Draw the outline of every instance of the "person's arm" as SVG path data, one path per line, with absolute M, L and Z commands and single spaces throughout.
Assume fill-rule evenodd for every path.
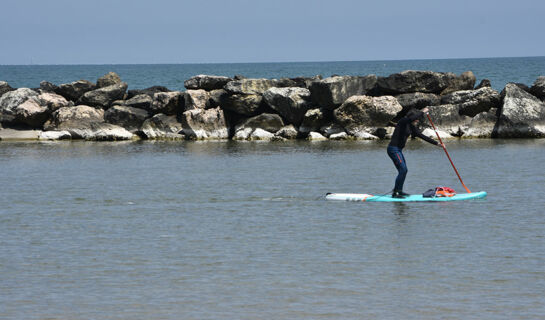
M 440 144 L 435 140 L 427 136 L 426 136 L 414 126 L 412 124 L 410 125 L 412 137 L 418 137 L 426 141 L 431 144 L 438 145 Z

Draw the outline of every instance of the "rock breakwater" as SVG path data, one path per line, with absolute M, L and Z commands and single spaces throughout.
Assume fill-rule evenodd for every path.
M 545 138 L 545 76 L 538 77 L 531 87 L 509 82 L 501 92 L 491 89 L 490 82 L 485 79 L 475 87 L 476 78 L 470 70 L 458 75 L 452 73 L 408 70 L 385 77 L 373 75 L 358 76 L 304 77 L 277 79 L 248 79 L 241 76 L 230 77 L 207 75 L 197 75 L 184 82 L 185 91 L 173 91 L 161 86 L 138 90 L 128 90 L 128 85 L 112 71 L 95 81 L 82 80 L 57 85 L 43 80 L 38 88 L 13 88 L 4 81 L 0 81 L 0 140 L 21 139 L 56 140 L 63 139 L 104 140 L 157 139 L 192 140 L 273 140 L 306 139 L 313 140 L 384 139 L 389 137 L 397 120 L 413 108 L 420 109 L 428 107 L 440 134 L 447 138 Z M 433 135 L 424 120 L 421 124 L 423 131 Z

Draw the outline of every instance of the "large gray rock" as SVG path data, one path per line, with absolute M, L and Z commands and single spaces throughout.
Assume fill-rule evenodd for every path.
M 429 107 L 429 114 L 433 122 L 438 130 L 445 132 L 452 136 L 462 136 L 467 130 L 471 121 L 471 118 L 465 115 L 460 115 L 459 106 L 452 104 L 444 104 L 446 105 L 433 106 Z M 420 126 L 423 128 L 431 126 L 427 117 L 421 120 Z
M 141 94 L 139 95 L 133 96 L 133 97 L 127 100 L 117 100 L 112 103 L 112 105 L 119 105 L 128 107 L 137 108 L 148 110 L 152 109 L 151 108 L 151 105 L 153 101 L 152 97 L 146 94 Z
M 323 108 L 316 108 L 314 109 L 309 109 L 305 114 L 302 122 L 299 128 L 299 132 L 303 134 L 307 134 L 313 131 L 317 131 L 329 121 L 327 115 L 329 111 Z
M 158 139 L 177 140 L 181 140 L 186 137 L 181 133 L 182 129 L 182 125 L 177 119 L 175 115 L 170 116 L 163 114 L 156 114 L 151 118 L 147 119 L 143 124 L 140 133 L 141 136 L 146 139 Z
M 403 107 L 403 111 L 407 111 L 411 109 L 421 109 L 425 107 L 432 106 L 440 104 L 440 98 L 437 94 L 429 93 L 416 92 L 414 93 L 407 93 L 395 96 L 401 106 Z
M 228 95 L 226 91 L 222 89 L 218 89 L 216 90 L 212 90 L 208 92 L 209 96 L 208 107 L 213 108 L 220 106 L 222 106 L 222 101 L 225 101 L 225 99 Z
M 97 80 L 97 88 L 102 88 L 122 83 L 121 79 L 117 73 L 113 72 L 109 72 L 109 73 L 101 77 Z
M 57 90 L 54 92 L 60 95 L 67 99 L 75 102 L 79 100 L 86 92 L 91 91 L 96 89 L 96 85 L 90 81 L 84 80 L 80 80 L 73 82 L 59 85 Z
M 460 114 L 472 117 L 480 113 L 489 111 L 490 109 L 499 107 L 500 101 L 500 93 L 489 87 L 485 87 L 475 90 L 470 90 L 456 91 L 441 98 L 441 104 L 454 104 L 458 105 Z
M 530 89 L 530 93 L 539 98 L 540 99 L 545 100 L 545 76 L 540 76 L 535 81 Z
M 287 139 L 296 139 L 298 135 L 298 132 L 296 128 L 291 124 L 283 127 L 275 133 L 276 136 L 281 137 Z
M 497 115 L 497 108 L 492 108 L 487 112 L 483 112 L 478 114 L 472 118 L 467 129 L 462 137 L 473 138 L 491 138 L 498 118 Z
M 429 71 L 422 71 L 408 70 L 400 73 L 393 74 L 387 77 L 379 77 L 377 83 L 379 89 L 382 94 L 398 94 L 416 92 L 433 93 L 438 94 L 455 82 L 457 77 L 454 73 L 441 73 Z
M 170 92 L 161 92 L 155 93 L 153 97 L 153 101 L 150 109 L 150 113 L 154 114 L 158 114 L 160 113 L 168 115 L 174 115 L 181 114 L 184 109 L 184 96 L 182 92 L 176 91 Z
M 55 93 L 59 88 L 58 86 L 50 82 L 44 80 L 40 82 L 40 91 L 43 93 Z
M 465 90 L 473 90 L 475 85 L 476 79 L 475 75 L 470 71 L 466 71 L 459 76 L 454 79 L 453 82 L 449 84 L 449 86 L 442 91 L 441 94 L 442 95 L 448 94 L 456 91 Z
M 0 115 L 2 115 L 2 121 L 7 122 L 13 119 L 13 117 L 15 114 L 15 109 L 20 105 L 26 101 L 30 99 L 37 101 L 38 93 L 30 89 L 26 88 L 20 88 L 16 90 L 10 91 L 6 93 L 0 97 Z
M 57 94 L 50 92 L 45 92 L 41 94 L 37 97 L 37 98 L 40 103 L 40 105 L 47 107 L 51 112 L 53 112 L 63 107 L 70 107 L 74 105 L 72 101 L 68 101 L 63 97 Z
M 309 77 L 301 77 L 289 78 L 294 82 L 294 86 L 297 87 L 305 88 L 309 89 L 313 82 L 322 80 L 324 78 L 320 75 L 315 75 L 317 76 Z
M 494 133 L 494 137 L 505 138 L 526 138 L 545 137 L 545 104 L 534 96 L 521 89 L 516 84 L 508 83 L 501 94 L 503 98 L 503 104 L 501 108 L 497 125 Z
M 37 100 L 33 99 L 28 99 L 14 109 L 14 123 L 22 124 L 27 125 L 34 128 L 41 128 L 48 118 L 50 114 L 50 110 L 46 107 L 40 105 Z
M 282 119 L 279 115 L 275 114 L 264 113 L 259 115 L 245 120 L 241 123 L 235 126 L 235 131 L 243 130 L 247 128 L 255 129 L 258 128 L 268 131 L 272 133 L 275 133 L 283 127 L 284 127 L 284 123 Z
M 285 88 L 271 88 L 264 92 L 263 97 L 264 100 L 270 107 L 276 111 L 291 123 L 295 125 L 299 126 L 303 119 L 306 112 L 310 107 L 310 92 L 307 88 L 291 87 Z
M 104 118 L 106 122 L 118 125 L 123 127 L 132 132 L 138 130 L 142 125 L 145 120 L 150 116 L 148 112 L 144 109 L 136 108 L 125 106 L 113 106 L 107 110 L 104 114 Z
M 104 111 L 101 109 L 97 109 L 89 106 L 81 105 L 73 107 L 64 107 L 59 109 L 53 113 L 50 120 L 44 124 L 44 129 L 48 131 L 68 131 L 73 139 L 78 139 L 104 141 L 128 140 L 133 138 L 133 134 L 121 127 L 104 122 Z
M 4 81 L 0 81 L 0 97 L 4 94 L 11 91 L 15 90 L 15 89 L 11 87 L 8 83 Z
M 44 130 L 61 130 L 80 127 L 85 128 L 87 124 L 96 122 L 100 123 L 104 122 L 104 112 L 103 110 L 83 105 L 80 105 L 72 107 L 64 107 L 57 110 L 53 113 L 50 120 L 44 124 Z
M 122 82 L 116 84 L 104 87 L 84 93 L 78 102 L 81 104 L 87 105 L 99 108 L 106 109 L 116 100 L 122 100 L 128 87 L 127 83 Z
M 353 96 L 348 99 L 338 108 L 333 113 L 336 121 L 345 128 L 348 133 L 352 135 L 356 132 L 361 131 L 362 128 L 380 128 L 388 126 L 389 122 L 403 109 L 396 98 L 392 96 L 373 97 L 367 96 Z
M 184 95 L 185 111 L 195 109 L 206 109 L 209 105 L 210 93 L 202 89 L 196 90 L 185 90 Z
M 185 88 L 195 90 L 199 89 L 203 89 L 209 91 L 217 89 L 221 89 L 229 82 L 234 80 L 228 77 L 223 76 L 205 75 L 196 75 L 185 81 L 184 80 L 184 84 Z
M 126 98 L 130 99 L 135 96 L 143 94 L 147 95 L 153 98 L 154 94 L 160 92 L 168 92 L 172 91 L 163 86 L 154 86 L 144 89 L 138 89 L 128 90 L 127 96 L 129 96 Z
M 479 89 L 486 87 L 491 87 L 491 83 L 489 79 L 483 79 L 475 88 L 476 90 Z
M 350 96 L 359 95 L 365 95 L 375 87 L 377 82 L 377 75 L 369 75 L 364 77 L 356 76 L 334 76 L 318 81 L 313 81 L 309 88 L 311 95 L 312 102 L 321 107 L 332 110 L 344 103 Z
M 224 94 L 221 99 L 221 107 L 225 109 L 236 113 L 241 115 L 250 116 L 255 115 L 258 109 L 261 107 L 263 98 L 261 94 Z
M 202 140 L 205 139 L 228 139 L 229 133 L 224 114 L 222 109 L 218 107 L 213 109 L 193 109 L 184 112 L 181 117 L 181 121 L 184 135 L 192 139 Z
M 94 141 L 115 141 L 130 140 L 134 138 L 133 134 L 125 129 L 119 126 L 108 123 L 99 123 L 93 122 L 84 127 L 66 129 L 70 134 L 72 139 L 80 139 Z
M 260 95 L 270 88 L 278 86 L 278 80 L 272 79 L 242 79 L 228 82 L 224 87 L 226 91 L 232 94 L 255 95 Z

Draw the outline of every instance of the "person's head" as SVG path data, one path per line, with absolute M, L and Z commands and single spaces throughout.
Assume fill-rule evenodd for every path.
M 419 113 L 419 111 L 413 108 L 414 109 L 410 109 L 406 115 L 407 118 L 413 117 L 415 115 Z M 411 123 L 416 124 L 419 122 L 420 118 L 418 118 Z

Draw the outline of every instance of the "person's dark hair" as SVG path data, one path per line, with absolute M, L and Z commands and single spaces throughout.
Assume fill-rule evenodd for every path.
M 407 117 L 408 118 L 413 116 L 419 113 L 419 110 L 413 108 L 411 109 L 407 112 L 407 113 L 405 117 Z

